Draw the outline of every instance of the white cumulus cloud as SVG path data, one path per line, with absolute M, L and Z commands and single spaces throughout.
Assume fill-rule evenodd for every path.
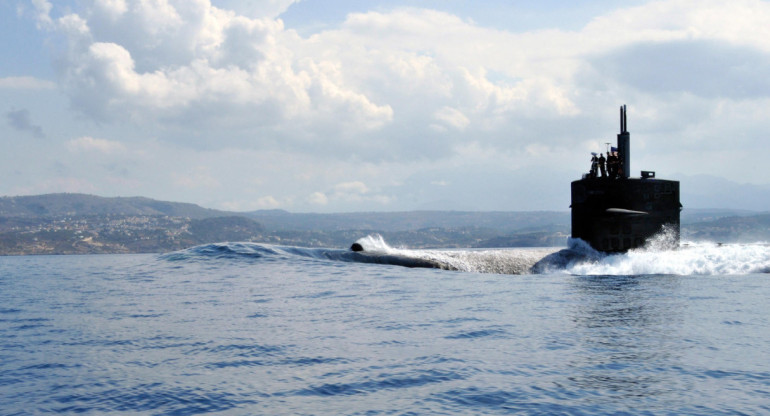
M 301 41 L 293 32 L 285 30 L 280 20 L 263 17 L 250 18 L 213 6 L 206 0 L 189 1 L 169 0 L 150 2 L 136 0 L 108 1 L 95 1 L 84 10 L 56 19 L 57 31 L 70 42 L 64 58 L 61 62 L 64 86 L 76 108 L 87 115 L 103 121 L 122 120 L 163 123 L 180 128 L 193 124 L 210 133 L 225 126 L 235 132 L 228 136 L 238 136 L 237 130 L 262 133 L 250 136 L 256 141 L 275 143 L 275 137 L 283 134 L 293 140 L 317 137 L 317 131 L 332 131 L 343 140 L 352 135 L 380 128 L 393 120 L 393 111 L 389 105 L 376 102 L 341 76 L 338 62 L 313 59 L 298 55 L 290 46 Z
M 280 207 L 282 204 L 275 197 L 267 195 L 269 196 L 264 196 L 257 199 L 256 204 L 257 209 L 274 209 Z
M 27 76 L 20 76 L 18 77 L 4 77 L 0 78 L 0 89 L 16 89 L 39 90 L 55 89 L 56 85 L 54 82 L 33 77 Z
M 88 136 L 84 136 L 79 138 L 71 140 L 67 143 L 67 147 L 72 151 L 77 152 L 95 152 L 107 154 L 114 154 L 126 151 L 126 147 L 120 142 L 103 139 L 95 138 Z
M 39 25 L 51 37 L 59 85 L 54 92 L 51 84 L 28 77 L 0 78 L 0 87 L 10 95 L 63 92 L 87 124 L 95 119 L 100 128 L 132 132 L 105 136 L 155 141 L 170 154 L 197 154 L 195 162 L 180 161 L 163 172 L 172 189 L 205 189 L 210 195 L 217 186 L 193 188 L 206 178 L 180 185 L 170 171 L 201 174 L 184 166 L 212 165 L 219 187 L 242 191 L 243 206 L 338 209 L 392 207 L 407 200 L 417 205 L 430 194 L 437 205 L 476 186 L 479 194 L 506 194 L 506 171 L 537 172 L 531 181 L 540 183 L 558 167 L 579 172 L 585 161 L 575 153 L 602 150 L 605 142 L 615 141 L 617 105 L 627 104 L 639 167 L 673 166 L 685 172 L 710 172 L 758 181 L 770 174 L 760 157 L 769 150 L 764 137 L 770 112 L 770 43 L 770 2 L 759 0 L 659 0 L 628 7 L 618 5 L 583 22 L 535 30 L 486 26 L 469 19 L 453 4 L 430 3 L 443 11 L 394 5 L 340 15 L 336 21 L 324 21 L 312 35 L 301 35 L 281 13 L 296 7 L 318 7 L 317 3 L 288 0 L 150 0 L 93 0 L 68 4 L 37 0 L 23 14 L 37 16 Z M 32 131 L 42 111 L 6 113 L 14 134 Z M 724 153 L 738 148 L 753 150 L 731 160 L 752 159 L 752 163 L 720 163 Z M 97 148 L 97 142 L 70 143 L 73 152 Z M 261 178 L 258 184 L 235 185 L 242 177 Z M 467 171 L 484 180 L 463 180 L 459 172 Z M 219 192 L 216 201 L 237 199 Z
M 329 201 L 328 197 L 324 193 L 320 192 L 315 192 L 308 196 L 307 200 L 311 205 L 318 206 L 322 206 L 327 205 Z

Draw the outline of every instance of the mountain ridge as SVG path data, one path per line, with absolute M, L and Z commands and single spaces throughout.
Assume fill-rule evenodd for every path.
M 13 217 L 31 217 L 77 215 L 107 215 L 111 214 L 128 215 L 162 215 L 188 217 L 198 219 L 229 215 L 233 213 L 206 208 L 190 203 L 162 201 L 139 196 L 129 197 L 104 197 L 93 195 L 77 193 L 54 193 L 49 194 L 22 196 L 6 196 L 0 197 L 0 216 Z
M 155 200 L 144 197 L 106 197 L 84 194 L 59 193 L 32 196 L 0 197 L 0 255 L 168 252 L 202 244 L 229 241 L 255 242 L 280 245 L 336 248 L 345 248 L 358 239 L 373 234 L 381 234 L 391 245 L 415 248 L 471 248 L 564 246 L 570 233 L 570 213 L 566 211 L 434 211 L 370 212 L 320 214 L 314 213 L 293 213 L 281 210 L 234 212 L 204 208 L 195 204 Z M 712 210 L 684 210 L 682 214 L 682 241 L 696 239 L 722 242 L 770 240 L 770 214 L 743 210 L 716 209 Z

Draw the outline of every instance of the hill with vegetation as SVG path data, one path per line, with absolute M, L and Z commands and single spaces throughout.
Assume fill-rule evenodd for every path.
M 232 213 L 203 208 L 195 204 L 160 201 L 142 197 L 116 197 L 110 198 L 83 194 L 60 193 L 32 196 L 0 197 L 0 217 L 21 217 L 28 218 L 51 217 L 124 215 L 186 217 L 197 219 L 231 215 Z
M 142 197 L 110 198 L 79 194 L 49 194 L 36 196 L 0 197 L 0 255 L 119 253 L 157 253 L 178 250 L 201 244 L 229 241 L 255 242 L 291 246 L 344 248 L 366 235 L 380 234 L 392 246 L 416 248 L 484 248 L 564 246 L 570 233 L 570 213 L 565 211 L 515 212 L 413 211 L 409 212 L 313 214 L 271 210 L 239 213 L 207 209 L 194 204 L 160 201 Z M 682 214 L 682 238 L 691 241 L 705 240 L 724 243 L 770 241 L 770 214 L 730 210 L 685 210 Z

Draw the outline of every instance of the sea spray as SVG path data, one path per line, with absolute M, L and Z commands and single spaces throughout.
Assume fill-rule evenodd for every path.
M 594 249 L 586 242 L 580 239 L 572 238 L 568 238 L 568 248 L 560 250 L 545 256 L 535 263 L 530 270 L 532 273 L 539 274 L 565 272 L 576 265 L 585 264 L 593 264 L 599 262 L 608 255 L 601 253 Z
M 427 261 L 439 265 L 439 268 L 469 272 L 508 274 L 528 274 L 535 263 L 544 257 L 559 249 L 557 248 L 495 249 L 477 250 L 437 250 L 433 249 L 417 250 L 391 247 L 380 234 L 373 234 L 355 241 L 363 247 L 365 252 L 378 253 Z
M 567 273 L 579 275 L 651 275 L 655 274 L 682 275 L 728 275 L 758 273 L 767 273 L 770 268 L 770 247 L 764 243 L 744 244 L 719 244 L 708 242 L 690 242 L 677 249 L 671 250 L 659 250 L 653 246 L 634 250 L 621 254 L 609 254 L 595 261 L 585 261 L 573 263 L 564 269 Z
M 620 275 L 645 275 L 666 274 L 689 275 L 734 275 L 770 272 L 770 245 L 763 243 L 741 244 L 721 244 L 706 242 L 686 242 L 676 249 L 667 249 L 666 235 L 651 239 L 645 247 L 622 253 L 609 254 L 596 251 L 581 239 L 568 239 L 568 248 L 446 249 L 412 249 L 391 247 L 381 236 L 374 234 L 356 241 L 365 249 L 362 253 L 344 249 L 310 248 L 251 243 L 223 243 L 204 245 L 173 253 L 165 254 L 160 257 L 172 261 L 204 261 L 229 259 L 253 262 L 275 261 L 279 259 L 304 258 L 310 261 L 326 261 L 381 264 L 414 268 L 433 268 L 475 273 L 524 274 Z
M 770 245 L 761 242 L 748 244 L 720 244 L 708 242 L 687 242 L 676 248 L 672 248 L 672 242 L 676 241 L 674 228 L 664 228 L 659 234 L 649 240 L 644 247 L 623 253 L 600 253 L 582 240 L 569 238 L 567 249 L 549 248 L 520 248 L 485 250 L 416 250 L 390 247 L 381 235 L 373 235 L 357 240 L 368 250 L 434 262 L 446 269 L 482 273 L 515 274 L 528 274 L 563 273 L 577 275 L 653 275 L 657 274 L 710 275 L 764 273 L 770 272 Z

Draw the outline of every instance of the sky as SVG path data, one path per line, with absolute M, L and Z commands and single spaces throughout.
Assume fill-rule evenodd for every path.
M 769 189 L 770 51 L 770 1 L 665 0 L 661 1 L 559 0 L 523 1 L 397 0 L 0 0 L 0 195 L 11 196 L 66 192 L 111 196 L 141 196 L 234 211 L 278 209 L 297 212 L 403 211 L 428 209 L 502 211 L 569 209 L 569 183 L 589 170 L 591 152 L 603 152 L 619 131 L 618 108 L 627 104 L 632 177 L 642 170 L 655 170 L 658 178 L 682 179 L 682 193 L 693 178 L 717 177 L 721 184 Z M 725 206 L 744 203 L 726 198 Z

